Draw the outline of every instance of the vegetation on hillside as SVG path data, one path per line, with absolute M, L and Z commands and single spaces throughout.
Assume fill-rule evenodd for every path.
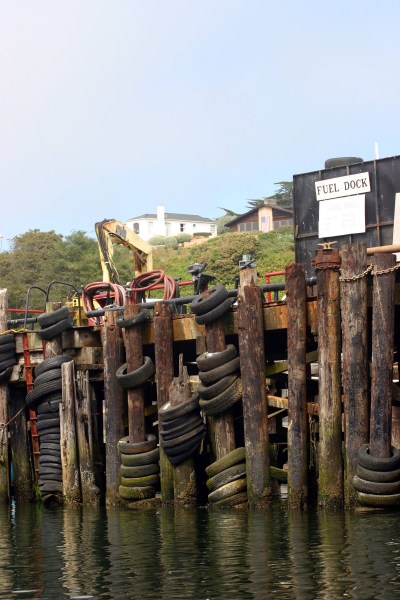
M 36 285 L 46 290 L 51 281 L 61 281 L 69 283 L 79 290 L 86 283 L 102 280 L 97 241 L 82 231 L 76 231 L 65 237 L 53 231 L 45 232 L 35 229 L 14 238 L 11 250 L 0 252 L 0 287 L 9 289 L 9 306 L 21 308 L 25 306 L 26 294 L 29 287 Z M 186 247 L 180 245 L 176 248 L 160 247 L 154 249 L 154 269 L 162 269 L 170 276 L 184 280 L 190 280 L 189 265 L 198 262 L 207 264 L 206 272 L 215 275 L 215 282 L 224 284 L 231 289 L 234 285 L 235 278 L 239 273 L 239 262 L 245 254 L 250 254 L 256 261 L 260 284 L 265 282 L 265 272 L 281 270 L 294 260 L 293 230 L 289 228 L 267 233 L 227 233 L 208 240 L 202 244 Z M 134 278 L 134 270 L 132 257 L 129 249 L 116 245 L 114 253 L 114 259 L 119 275 L 120 284 L 125 284 Z M 73 289 L 56 283 L 51 290 L 50 300 L 64 302 Z M 29 307 L 43 309 L 44 305 L 44 294 L 40 290 L 32 289 Z

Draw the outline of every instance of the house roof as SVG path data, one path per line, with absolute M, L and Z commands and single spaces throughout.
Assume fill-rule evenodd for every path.
M 261 207 L 256 207 L 236 217 L 230 221 L 225 224 L 225 227 L 230 227 L 240 222 L 244 219 L 254 214 L 258 213 L 259 209 L 263 207 L 263 205 L 259 206 Z M 289 217 L 293 216 L 293 210 L 287 209 L 277 206 L 270 206 L 273 212 L 273 216 L 284 216 Z
M 202 217 L 198 215 L 185 214 L 177 213 L 169 213 L 165 212 L 165 219 L 179 221 L 191 221 L 200 222 L 215 223 L 215 221 L 209 218 Z M 130 221 L 142 219 L 157 219 L 157 215 L 154 213 L 148 213 L 141 215 L 128 219 Z

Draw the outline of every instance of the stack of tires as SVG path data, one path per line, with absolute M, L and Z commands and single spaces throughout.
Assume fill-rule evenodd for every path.
M 129 437 L 124 437 L 118 443 L 118 447 L 121 463 L 121 484 L 119 487 L 119 496 L 127 500 L 140 500 L 154 497 L 159 483 L 159 451 L 156 438 L 153 434 L 148 434 L 145 441 L 136 443 L 129 442 Z
M 15 337 L 13 333 L 6 333 L 0 335 L 0 382 L 4 382 L 8 380 L 10 376 L 14 365 L 17 364 L 16 352 L 15 343 Z
M 137 369 L 128 373 L 127 370 L 127 363 L 125 363 L 118 368 L 116 374 L 117 379 L 122 388 L 127 389 L 133 389 L 142 385 L 154 375 L 155 371 L 155 366 L 150 357 L 145 356 L 143 364 Z
M 232 301 L 228 296 L 228 292 L 224 285 L 220 284 L 208 290 L 208 295 L 205 297 L 199 296 L 192 301 L 190 305 L 191 312 L 196 315 L 195 319 L 198 324 L 208 324 L 213 322 L 225 315 L 232 308 Z
M 64 355 L 53 357 L 45 360 L 36 367 L 34 372 L 35 376 L 34 387 L 27 395 L 26 402 L 29 408 L 35 410 L 37 415 L 37 428 L 39 439 L 39 478 L 38 482 L 40 490 L 43 495 L 62 492 L 62 473 L 61 458 L 59 405 L 62 400 L 62 386 L 61 365 L 71 361 L 71 357 Z
M 362 504 L 370 506 L 390 506 L 400 504 L 400 450 L 396 448 L 392 447 L 392 457 L 383 458 L 375 457 L 370 454 L 368 444 L 364 444 L 359 450 L 357 460 L 357 472 L 353 479 L 353 486 L 357 490 L 359 499 Z
M 64 306 L 59 309 L 49 313 L 43 313 L 37 319 L 41 329 L 38 332 L 39 336 L 45 341 L 52 339 L 70 327 L 72 324 L 69 317 L 69 311 L 68 307 Z
M 242 389 L 241 380 L 239 376 L 240 368 L 240 361 L 235 346 L 229 344 L 224 351 L 210 353 L 206 352 L 198 356 L 196 361 L 199 371 L 199 376 L 200 382 L 198 388 L 198 392 L 200 396 L 200 407 L 207 416 L 215 416 L 220 414 L 227 410 L 234 404 L 241 399 L 242 393 Z
M 197 392 L 192 397 L 182 404 L 172 405 L 170 401 L 163 405 L 159 412 L 159 428 L 161 445 L 167 457 L 171 464 L 177 465 L 193 455 L 197 450 L 206 433 L 206 426 L 200 413 L 199 400 Z
M 247 483 L 246 474 L 245 451 L 245 447 L 241 447 L 234 450 L 210 465 L 206 469 L 206 473 L 208 477 L 206 484 L 209 491 L 208 499 L 210 503 L 216 506 L 243 506 L 247 504 Z

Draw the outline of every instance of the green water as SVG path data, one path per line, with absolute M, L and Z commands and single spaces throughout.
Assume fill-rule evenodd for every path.
M 314 512 L 302 513 L 288 511 L 285 502 L 279 500 L 268 511 L 165 509 L 140 511 L 120 509 L 116 510 L 31 506 L 0 507 L 0 599 L 26 598 L 59 599 L 65 598 L 132 599 L 263 599 L 354 598 L 362 600 L 400 598 L 400 512 L 382 513 L 330 514 Z

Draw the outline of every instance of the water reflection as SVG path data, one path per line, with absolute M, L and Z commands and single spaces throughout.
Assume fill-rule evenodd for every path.
M 257 600 L 272 597 L 279 599 L 333 599 L 346 597 L 360 600 L 398 597 L 400 593 L 400 539 L 399 514 L 378 512 L 349 514 L 288 511 L 284 502 L 274 504 L 269 511 L 186 509 L 132 510 L 31 505 L 25 506 L 0 507 L 0 599 L 23 598 L 59 599 L 63 598 L 130 599 L 205 599 L 234 598 Z

